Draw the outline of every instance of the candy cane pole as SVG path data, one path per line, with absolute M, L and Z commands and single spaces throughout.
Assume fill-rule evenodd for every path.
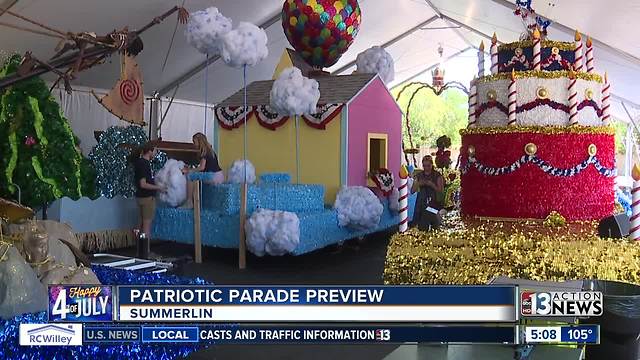
M 634 181 L 632 191 L 632 207 L 631 226 L 630 235 L 632 240 L 636 241 L 640 241 L 640 167 L 638 167 L 638 164 L 635 164 L 632 172 L 632 176 Z
M 477 121 L 476 114 L 477 96 L 476 79 L 474 78 L 471 83 L 471 86 L 469 96 L 469 107 L 468 114 L 469 112 L 468 121 L 468 127 L 474 127 Z
M 594 62 L 592 41 L 590 37 L 588 37 L 586 43 L 586 63 L 587 73 L 593 73 L 594 71 Z
M 497 74 L 498 72 L 498 52 L 497 37 L 495 33 L 494 32 L 491 42 L 490 52 L 491 58 L 491 74 Z
M 575 71 L 582 71 L 583 67 L 583 47 L 581 35 L 578 30 L 576 30 L 575 35 L 575 50 L 574 52 L 575 56 L 574 67 Z
M 569 95 L 569 99 L 568 97 L 570 110 L 569 119 L 569 125 L 578 125 L 577 106 L 577 96 L 576 75 L 573 70 L 570 70 L 569 75 L 569 85 L 568 89 Z
M 515 70 L 512 70 L 511 78 L 510 83 L 508 89 L 508 126 L 516 126 L 516 87 L 515 74 Z
M 533 70 L 541 70 L 541 38 L 540 33 L 537 27 L 536 27 L 533 33 Z
M 399 215 L 400 217 L 399 230 L 401 233 L 407 231 L 408 227 L 408 170 L 406 165 L 402 165 L 399 175 L 400 176 L 399 197 Z
M 605 73 L 604 78 L 604 83 L 602 89 L 602 107 L 601 116 L 603 125 L 608 125 L 610 118 L 610 85 L 608 79 L 607 73 Z

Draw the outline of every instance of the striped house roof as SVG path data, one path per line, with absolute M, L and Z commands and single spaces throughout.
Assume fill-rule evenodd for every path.
M 323 76 L 315 77 L 319 84 L 320 95 L 319 104 L 343 104 L 348 102 L 352 99 L 378 75 L 375 74 L 353 74 L 349 75 L 341 75 Z M 265 81 L 257 81 L 252 83 L 247 86 L 247 106 L 254 106 L 269 105 L 270 101 L 270 93 L 274 80 L 269 80 Z M 220 107 L 234 107 L 243 106 L 244 94 L 243 89 L 241 89 L 217 105 Z

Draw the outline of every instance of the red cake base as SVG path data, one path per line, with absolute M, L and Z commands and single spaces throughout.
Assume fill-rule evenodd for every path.
M 526 163 L 511 173 L 494 176 L 483 174 L 475 166 L 469 166 L 467 171 L 461 175 L 461 209 L 463 215 L 471 216 L 544 219 L 553 211 L 557 211 L 568 220 L 598 220 L 612 214 L 614 210 L 614 177 L 602 175 L 592 163 L 579 173 L 568 176 L 556 176 L 545 173 L 537 164 Z M 537 149 L 536 156 L 555 168 L 565 169 L 574 167 L 589 158 L 589 146 L 593 143 L 597 148 L 596 157 L 604 168 L 612 169 L 615 165 L 615 143 L 614 136 L 608 127 L 598 130 L 574 127 L 564 130 L 554 129 L 529 130 L 521 129 L 510 130 L 504 129 L 471 129 L 462 131 L 462 167 L 469 161 L 469 147 L 474 148 L 476 162 L 486 167 L 501 167 L 511 165 L 525 154 L 525 146 L 530 143 L 536 144 Z

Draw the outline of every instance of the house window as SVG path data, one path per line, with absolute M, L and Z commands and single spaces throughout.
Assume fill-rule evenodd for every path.
M 367 175 L 372 171 L 376 171 L 381 168 L 387 168 L 388 152 L 388 134 L 369 133 L 368 136 L 367 163 Z M 368 186 L 375 186 L 375 184 L 368 176 Z

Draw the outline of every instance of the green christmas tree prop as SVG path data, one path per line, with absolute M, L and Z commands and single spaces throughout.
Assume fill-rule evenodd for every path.
M 18 200 L 18 187 L 21 191 L 21 202 L 36 209 L 44 206 L 56 199 L 66 196 L 75 200 L 83 196 L 95 198 L 95 171 L 90 161 L 83 158 L 78 148 L 78 140 L 74 135 L 58 104 L 51 95 L 45 82 L 39 78 L 34 78 L 16 84 L 0 91 L 0 197 Z M 0 78 L 16 71 L 21 61 L 20 55 L 13 55 L 6 62 L 0 71 Z

